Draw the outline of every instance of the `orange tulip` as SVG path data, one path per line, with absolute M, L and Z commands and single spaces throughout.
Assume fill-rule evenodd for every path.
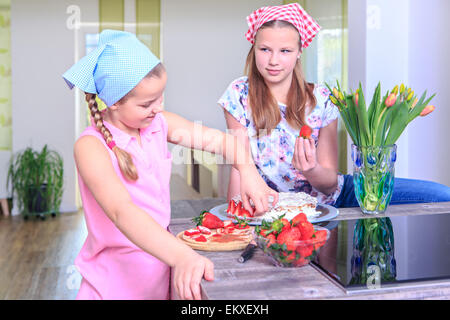
M 358 92 L 356 92 L 354 97 L 355 101 L 355 105 L 358 106 L 358 102 L 359 96 Z
M 396 94 L 392 93 L 387 97 L 387 98 L 385 102 L 386 107 L 388 107 L 388 108 L 395 104 L 397 98 Z
M 435 107 L 436 106 L 430 105 L 428 105 L 421 111 L 420 116 L 422 116 L 422 117 L 427 115 L 433 111 L 434 111 Z

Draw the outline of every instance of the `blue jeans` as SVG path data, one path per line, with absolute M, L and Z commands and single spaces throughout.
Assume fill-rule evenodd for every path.
M 436 202 L 443 202 L 450 201 L 450 187 L 435 182 L 400 178 L 395 178 L 394 183 L 394 188 L 390 204 L 394 205 L 397 204 L 421 203 Z M 349 207 L 359 207 L 354 191 L 353 176 L 351 175 L 344 175 L 344 185 L 340 195 L 333 206 L 338 208 Z

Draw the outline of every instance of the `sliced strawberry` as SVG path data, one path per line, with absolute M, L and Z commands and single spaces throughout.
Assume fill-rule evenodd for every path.
M 228 206 L 226 212 L 228 215 L 231 214 L 232 204 L 233 200 L 230 200 L 228 204 Z
M 197 226 L 197 228 L 202 234 L 206 234 L 208 235 L 212 233 L 210 229 L 206 227 L 202 226 Z
M 198 229 L 188 229 L 190 230 L 186 230 L 184 233 L 184 235 L 189 236 L 197 235 L 201 233 Z
M 235 208 L 235 210 L 233 214 L 239 216 L 241 216 L 243 207 L 242 206 L 242 202 L 239 202 Z
M 240 217 L 253 217 L 253 214 L 251 213 L 246 209 L 244 207 L 242 202 L 239 202 L 237 206 L 234 214 Z
M 227 216 L 232 216 L 234 213 L 236 209 L 236 204 L 234 200 L 230 200 L 228 205 L 226 213 L 229 215 Z
M 233 232 L 235 228 L 233 227 L 226 227 L 225 229 L 225 233 L 229 234 L 233 233 Z
M 227 220 L 223 221 L 224 223 L 224 227 L 231 226 L 235 225 L 234 224 L 232 220 Z
M 202 235 L 199 236 L 192 239 L 196 240 L 194 241 L 203 242 L 207 242 L 207 239 Z

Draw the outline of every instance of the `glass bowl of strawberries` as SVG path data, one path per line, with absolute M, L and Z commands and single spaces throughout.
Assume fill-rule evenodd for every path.
M 277 220 L 269 221 L 263 220 L 261 226 L 255 227 L 255 239 L 257 244 L 276 266 L 285 267 L 300 267 L 306 265 L 315 258 L 321 248 L 326 242 L 330 235 L 329 230 L 325 228 L 311 224 L 307 219 L 305 214 L 301 213 L 290 221 L 281 216 Z

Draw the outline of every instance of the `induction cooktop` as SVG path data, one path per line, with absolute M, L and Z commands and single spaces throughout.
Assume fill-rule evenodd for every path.
M 444 214 L 386 217 L 378 217 L 350 220 L 333 220 L 316 224 L 330 229 L 330 238 L 320 250 L 312 265 L 327 276 L 342 289 L 348 293 L 373 289 L 387 289 L 398 288 L 402 286 L 419 286 L 431 283 L 450 283 L 450 213 Z

